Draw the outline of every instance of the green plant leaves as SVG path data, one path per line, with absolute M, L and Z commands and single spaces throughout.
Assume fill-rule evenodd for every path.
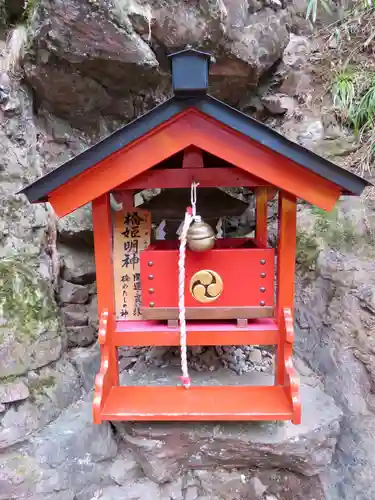
M 316 22 L 317 14 L 318 7 L 321 6 L 327 14 L 332 14 L 332 11 L 329 4 L 327 0 L 308 0 L 306 12 L 306 19 L 308 19 L 311 17 L 313 23 L 315 23 Z
M 339 108 L 340 110 L 344 111 L 350 115 L 356 94 L 355 79 L 355 75 L 351 73 L 346 71 L 342 71 L 336 75 L 334 82 L 333 82 L 331 91 L 332 93 L 334 106 Z
M 353 118 L 353 123 L 355 131 L 358 134 L 369 128 L 374 125 L 375 117 L 375 76 L 370 86 L 364 94 L 360 99 L 357 105 Z
M 331 93 L 335 110 L 337 115 L 343 123 L 349 125 L 362 143 L 369 143 L 365 149 L 366 157 L 365 162 L 368 166 L 375 157 L 375 147 L 374 143 L 375 131 L 375 75 L 367 72 L 355 72 L 346 68 L 337 72 L 331 86 Z

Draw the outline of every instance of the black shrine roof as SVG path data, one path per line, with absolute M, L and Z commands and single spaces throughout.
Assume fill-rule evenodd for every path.
M 194 68 L 194 78 L 190 78 L 186 88 L 174 88 L 174 96 L 118 130 L 109 136 L 20 191 L 25 194 L 30 202 L 41 202 L 46 201 L 49 193 L 121 149 L 187 108 L 193 107 L 273 151 L 278 153 L 335 184 L 340 187 L 344 194 L 360 195 L 366 186 L 371 185 L 368 181 L 348 171 L 321 157 L 300 145 L 288 139 L 266 125 L 235 109 L 206 93 L 208 77 L 210 55 L 193 49 L 188 49 L 171 55 L 172 63 L 172 71 L 180 71 L 183 67 L 186 74 L 190 67 Z M 172 74 L 172 80 L 179 83 L 184 80 Z M 174 58 L 179 60 L 178 65 L 173 62 Z

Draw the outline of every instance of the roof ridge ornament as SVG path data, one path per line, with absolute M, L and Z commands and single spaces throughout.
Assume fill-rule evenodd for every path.
M 179 98 L 188 98 L 207 93 L 208 87 L 209 66 L 211 61 L 211 54 L 194 49 L 188 44 L 183 50 L 170 54 L 172 74 L 172 85 L 175 96 Z

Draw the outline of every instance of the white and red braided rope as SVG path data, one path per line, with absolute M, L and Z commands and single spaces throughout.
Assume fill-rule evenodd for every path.
M 191 186 L 191 207 L 187 208 L 180 236 L 179 257 L 178 265 L 179 269 L 179 315 L 180 337 L 181 363 L 182 376 L 181 377 L 182 383 L 185 388 L 190 388 L 191 384 L 191 381 L 188 370 L 187 357 L 187 344 L 186 325 L 185 302 L 185 263 L 186 255 L 187 235 L 191 222 L 200 220 L 200 217 L 196 215 L 196 190 L 198 183 L 193 182 Z
M 180 237 L 179 258 L 178 264 L 179 268 L 179 316 L 180 338 L 181 360 L 181 365 L 182 375 L 181 379 L 185 388 L 189 388 L 191 384 L 191 380 L 188 373 L 187 356 L 186 322 L 185 311 L 185 261 L 186 255 L 187 233 L 192 221 L 193 221 L 192 209 L 189 207 L 186 212 L 184 221 Z

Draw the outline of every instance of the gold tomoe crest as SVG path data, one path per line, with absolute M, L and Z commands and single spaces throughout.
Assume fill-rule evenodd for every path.
M 209 270 L 201 270 L 193 275 L 190 281 L 190 291 L 193 297 L 198 301 L 203 303 L 212 302 L 218 299 L 222 293 L 223 289 L 223 282 L 220 276 L 215 271 Z

